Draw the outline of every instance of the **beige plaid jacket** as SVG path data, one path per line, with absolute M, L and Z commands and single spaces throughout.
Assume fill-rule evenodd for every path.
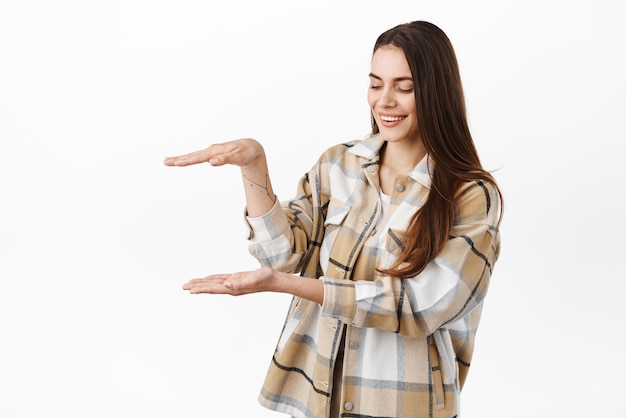
M 402 235 L 411 217 L 427 198 L 431 182 L 428 169 L 432 162 L 427 156 L 405 177 L 397 177 L 390 209 L 382 220 L 379 193 L 379 151 L 384 142 L 378 134 L 365 139 L 335 146 L 326 151 L 299 183 L 297 195 L 293 200 L 277 204 L 264 216 L 247 219 L 251 230 L 249 250 L 263 265 L 287 272 L 320 279 L 324 281 L 324 300 L 322 305 L 295 297 L 291 304 L 259 398 L 262 406 L 298 417 L 325 417 L 329 414 L 333 369 L 343 332 L 345 337 L 341 395 L 342 417 L 454 417 L 459 415 L 459 397 L 472 357 L 475 336 L 491 274 L 499 252 L 499 236 L 497 228 L 501 200 L 492 185 L 481 182 L 467 182 L 458 192 L 456 219 L 446 246 L 421 274 L 411 278 L 401 279 L 379 274 L 374 267 L 389 267 L 402 250 Z

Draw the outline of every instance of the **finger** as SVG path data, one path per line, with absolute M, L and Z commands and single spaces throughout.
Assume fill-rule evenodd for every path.
M 209 162 L 214 165 L 213 163 L 219 163 L 219 159 L 215 159 L 215 157 L 223 153 L 227 152 L 232 148 L 227 146 L 229 144 L 213 144 L 205 149 L 182 155 L 173 157 L 168 157 L 164 159 L 164 164 L 170 166 L 185 166 L 207 162 Z
M 200 278 L 192 279 L 183 285 L 183 290 L 188 290 L 193 287 L 201 285 L 205 283 L 215 283 L 222 284 L 225 280 L 231 276 L 230 274 L 216 274 Z
M 180 156 L 170 157 L 164 159 L 164 164 L 170 166 L 186 166 L 206 162 L 211 158 L 211 154 L 208 151 L 208 149 L 202 150 Z
M 187 289 L 190 294 L 198 294 L 202 293 L 211 294 L 232 294 L 232 291 L 221 283 L 209 282 L 205 282 L 203 283 L 199 283 L 194 285 Z

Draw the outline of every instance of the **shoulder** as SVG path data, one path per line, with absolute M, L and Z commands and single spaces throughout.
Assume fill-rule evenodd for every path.
M 456 195 L 457 217 L 462 219 L 475 218 L 480 218 L 486 221 L 490 224 L 495 224 L 499 218 L 501 209 L 501 197 L 498 188 L 494 183 L 483 180 L 475 180 L 462 183 Z
M 328 197 L 332 195 L 336 196 L 341 195 L 338 200 L 348 199 L 348 196 L 354 188 L 363 181 L 363 168 L 371 161 L 362 155 L 358 150 L 366 140 L 353 140 L 337 144 L 326 149 L 321 155 L 316 163 L 307 175 L 308 180 L 318 188 L 320 194 Z M 345 192 L 347 195 L 341 194 Z
M 462 183 L 457 192 L 456 199 L 459 200 L 464 200 L 470 198 L 483 197 L 487 202 L 493 194 L 497 192 L 497 187 L 491 182 L 483 180 L 473 180 L 471 181 L 467 181 Z

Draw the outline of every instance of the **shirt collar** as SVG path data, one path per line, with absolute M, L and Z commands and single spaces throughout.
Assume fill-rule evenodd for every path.
M 378 159 L 379 152 L 385 142 L 380 134 L 373 134 L 365 138 L 350 148 L 349 152 L 360 157 L 365 158 L 371 161 L 376 159 Z M 434 166 L 434 162 L 430 156 L 431 155 L 427 155 L 409 172 L 408 176 L 428 188 L 430 188 L 432 182 L 430 172 Z
M 362 140 L 358 142 L 350 148 L 349 152 L 358 156 L 371 160 L 377 159 L 380 150 L 385 142 L 380 134 L 373 134 L 366 137 Z

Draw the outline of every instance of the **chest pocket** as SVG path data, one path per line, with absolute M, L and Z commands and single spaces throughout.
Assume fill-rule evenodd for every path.
M 351 250 L 354 245 L 354 241 L 351 234 L 342 233 L 341 231 L 345 221 L 351 210 L 351 206 L 335 198 L 330 198 L 329 205 L 327 211 L 327 215 L 324 221 L 325 232 L 324 239 L 321 250 L 322 257 L 326 256 L 328 260 L 329 264 L 326 274 L 331 277 L 336 278 L 346 278 L 348 260 L 346 258 L 351 254 Z
M 325 232 L 324 235 L 324 242 L 323 246 L 328 250 L 333 247 L 334 243 L 336 240 L 342 225 L 351 209 L 351 206 L 341 201 L 331 197 L 327 211 L 327 215 L 324 221 Z
M 403 252 L 405 248 L 404 241 L 404 232 L 397 229 L 389 228 L 387 231 L 385 246 L 386 251 L 391 254 L 397 258 Z
M 327 248 L 331 248 L 342 225 L 351 209 L 351 206 L 341 201 L 331 197 L 329 204 L 326 217 L 324 221 L 325 233 L 324 237 L 326 242 L 325 245 Z
M 337 199 L 331 197 L 327 211 L 327 215 L 324 221 L 324 225 L 327 227 L 338 226 L 342 224 L 350 210 L 352 207 Z

